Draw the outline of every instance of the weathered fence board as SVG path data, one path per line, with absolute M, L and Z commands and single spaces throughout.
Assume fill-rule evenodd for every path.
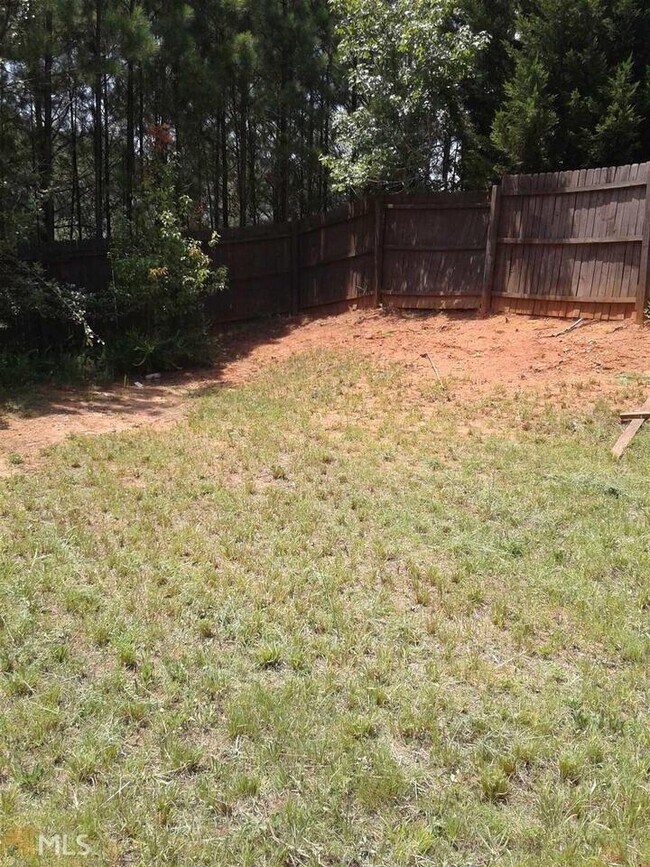
M 290 223 L 241 229 L 222 229 L 219 245 L 205 250 L 216 265 L 226 267 L 228 271 L 226 290 L 208 298 L 208 311 L 217 322 L 227 322 L 250 319 L 260 316 L 292 312 L 292 239 Z
M 367 303 L 373 299 L 374 243 L 374 213 L 371 201 L 364 200 L 345 205 L 326 215 L 306 219 L 299 224 L 298 237 L 299 310 L 311 310 L 345 302 Z
M 437 309 L 477 309 L 481 302 L 490 207 L 489 198 L 483 193 L 444 193 L 432 194 L 393 196 L 386 201 L 381 296 L 383 303 L 389 306 Z
M 506 176 L 490 195 L 480 192 L 406 194 L 345 204 L 330 213 L 284 224 L 223 230 L 220 244 L 208 253 L 215 264 L 228 267 L 228 288 L 208 302 L 215 321 L 227 322 L 274 314 L 335 311 L 342 307 L 378 305 L 418 309 L 475 309 L 567 317 L 621 318 L 635 314 L 640 321 L 650 290 L 650 197 L 648 190 L 650 163 L 542 174 Z M 51 276 L 98 292 L 111 281 L 106 242 L 91 240 L 78 243 L 60 243 L 21 251 L 26 258 L 40 259 Z
M 599 318 L 622 318 L 633 313 L 637 305 L 649 164 L 614 167 L 535 175 L 506 176 L 501 183 L 501 207 L 498 219 L 495 273 L 491 297 L 491 309 L 539 315 L 584 316 Z

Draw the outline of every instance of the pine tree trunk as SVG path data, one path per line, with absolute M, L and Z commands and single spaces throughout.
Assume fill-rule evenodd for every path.
M 107 237 L 110 238 L 111 234 L 111 215 L 110 192 L 110 142 L 109 135 L 110 131 L 109 122 L 108 78 L 106 74 L 103 81 L 104 95 L 104 121 L 103 125 L 104 137 L 104 180 L 105 202 L 105 220 Z
M 212 197 L 213 201 L 211 221 L 213 231 L 219 224 L 219 211 L 220 189 L 221 167 L 220 161 L 221 157 L 220 146 L 218 135 L 219 131 L 218 121 L 217 120 L 214 139 L 212 143 L 213 153 L 213 157 L 212 161 L 213 167 L 213 192 Z
M 249 121 L 249 143 L 248 152 L 249 156 L 248 175 L 248 179 L 250 206 L 250 216 L 252 224 L 256 225 L 258 221 L 257 185 L 256 168 L 256 131 L 255 124 Z
M 247 127 L 248 123 L 247 98 L 247 86 L 245 82 L 241 82 L 241 87 L 239 121 L 238 138 L 238 186 L 239 208 L 239 226 L 245 226 L 247 221 L 248 201 L 247 179 L 248 159 L 247 153 L 248 135 Z
M 95 205 L 95 233 L 98 238 L 103 237 L 104 222 L 103 207 L 103 143 L 102 120 L 102 66 L 101 47 L 102 25 L 102 0 L 96 0 L 95 5 L 94 62 L 95 67 L 93 88 L 94 96 L 94 109 L 93 150 L 95 187 L 94 191 Z
M 51 10 L 47 10 L 45 19 L 46 41 L 43 76 L 43 133 L 41 175 L 41 184 L 45 194 L 43 204 L 44 225 L 46 242 L 53 241 L 55 232 L 54 219 L 54 205 L 52 189 L 53 152 L 52 97 L 52 74 L 53 60 L 52 53 L 53 19 Z
M 286 222 L 288 218 L 289 202 L 289 159 L 288 136 L 288 114 L 286 100 L 287 85 L 289 80 L 289 50 L 284 43 L 281 50 L 280 71 L 280 88 L 278 112 L 278 129 L 276 185 L 277 183 L 275 220 L 279 222 Z M 282 0 L 283 16 L 286 20 L 288 13 L 288 0 Z
M 126 219 L 130 222 L 132 218 L 135 165 L 134 139 L 135 135 L 135 97 L 134 64 L 130 57 L 127 62 L 126 105 L 126 131 L 125 154 L 125 211 Z M 135 7 L 135 0 L 129 0 L 129 12 L 132 17 Z
M 70 239 L 73 240 L 75 219 L 76 217 L 77 232 L 77 236 L 80 241 L 82 237 L 81 212 L 81 203 L 78 162 L 77 108 L 76 103 L 76 90 L 72 89 L 70 94 L 71 114 L 71 153 L 72 187 L 71 226 Z
M 139 87 L 138 144 L 139 166 L 139 184 L 142 184 L 144 172 L 144 138 L 145 134 L 144 123 L 144 74 L 142 65 L 140 62 L 138 71 Z
M 222 222 L 224 227 L 228 227 L 230 215 L 229 212 L 229 198 L 228 143 L 228 135 L 226 113 L 224 109 L 221 119 L 221 138 L 222 160 Z

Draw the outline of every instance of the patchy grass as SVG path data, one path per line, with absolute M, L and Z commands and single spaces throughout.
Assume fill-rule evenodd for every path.
M 523 398 L 495 398 L 459 407 L 433 382 L 414 396 L 397 367 L 378 370 L 355 358 L 319 352 L 273 368 L 252 385 L 197 397 L 189 421 L 173 429 L 74 439 L 52 450 L 39 474 L 15 476 L 0 487 L 1 831 L 29 824 L 48 834 L 88 834 L 93 864 L 202 865 L 642 865 L 650 860 L 650 731 L 647 706 L 650 652 L 650 452 L 647 434 L 639 436 L 619 466 L 609 458 L 617 420 L 605 407 L 588 416 L 568 416 Z M 39 864 L 43 859 L 8 855 L 8 863 Z

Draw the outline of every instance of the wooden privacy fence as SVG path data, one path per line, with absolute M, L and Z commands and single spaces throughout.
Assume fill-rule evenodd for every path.
M 367 199 L 342 206 L 327 214 L 279 225 L 222 230 L 219 245 L 207 251 L 216 265 L 226 266 L 228 270 L 228 284 L 225 291 L 209 299 L 209 310 L 218 322 L 229 322 L 277 313 L 318 312 L 334 311 L 352 304 L 371 307 L 376 301 L 375 281 L 376 269 L 375 205 Z
M 480 307 L 483 289 L 491 201 L 485 193 L 448 193 L 392 197 L 384 202 L 382 260 L 379 294 L 386 305 L 410 309 L 475 309 Z
M 111 279 L 111 270 L 108 255 L 108 244 L 105 240 L 92 238 L 79 241 L 58 241 L 43 245 L 23 245 L 18 251 L 20 256 L 27 261 L 38 261 L 43 264 L 48 276 L 62 282 L 86 288 L 91 291 L 98 291 L 107 287 Z
M 612 319 L 635 315 L 640 322 L 648 299 L 650 232 L 649 163 L 546 174 L 506 176 L 490 193 L 435 193 L 402 195 L 356 201 L 326 214 L 284 224 L 222 230 L 221 244 L 208 252 L 215 263 L 228 267 L 228 289 L 211 299 L 208 308 L 217 322 L 229 322 L 276 314 L 335 311 L 351 305 L 399 307 L 409 309 L 458 309 Z M 62 280 L 100 291 L 110 277 L 105 242 L 84 242 L 80 245 L 59 244 L 29 254 L 42 260 L 50 273 Z
M 648 180 L 650 163 L 536 175 L 507 176 L 493 194 L 492 206 L 494 265 L 486 287 L 491 309 L 543 315 L 621 318 L 635 313 L 641 320 L 648 293 L 648 248 L 650 233 Z

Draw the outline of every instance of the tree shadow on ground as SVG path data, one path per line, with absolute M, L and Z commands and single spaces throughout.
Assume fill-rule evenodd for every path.
M 232 361 L 244 359 L 259 346 L 272 344 L 279 341 L 308 320 L 305 315 L 291 316 L 284 315 L 222 326 L 216 331 L 217 347 L 212 365 L 162 373 L 160 378 L 152 381 L 133 373 L 110 382 L 93 381 L 80 384 L 36 383 L 0 389 L 0 431 L 9 428 L 9 418 L 38 419 L 49 415 L 66 416 L 81 416 L 90 412 L 106 415 L 137 416 L 145 422 L 148 418 L 153 421 L 178 404 L 181 397 L 196 397 L 210 390 L 224 385 L 224 368 Z M 187 386 L 188 391 L 184 393 L 183 386 Z

